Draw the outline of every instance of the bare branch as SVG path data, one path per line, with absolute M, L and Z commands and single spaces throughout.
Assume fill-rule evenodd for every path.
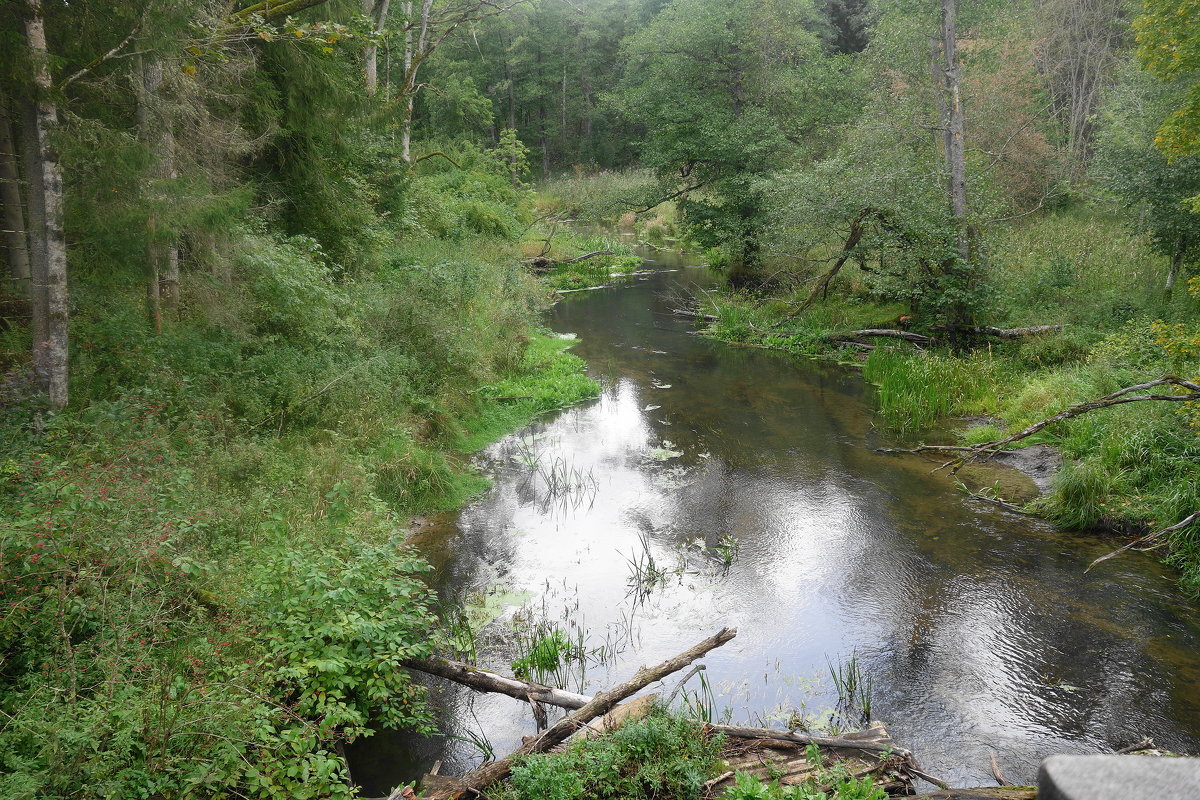
M 58 87 L 60 91 L 87 74 L 100 65 L 117 56 L 120 51 L 133 40 L 140 31 L 141 26 L 139 22 L 123 40 L 111 49 L 82 68 L 61 82 Z

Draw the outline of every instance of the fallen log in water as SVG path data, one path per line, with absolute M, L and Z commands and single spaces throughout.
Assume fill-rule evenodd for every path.
M 700 320 L 708 322 L 714 322 L 719 321 L 720 317 L 716 315 L 702 313 L 685 309 L 672 309 L 672 314 L 676 316 Z
M 594 699 L 588 696 L 546 686 L 533 682 L 505 676 L 462 662 L 439 658 L 412 658 L 401 661 L 405 667 L 456 682 L 480 691 L 504 694 L 523 701 L 533 700 L 540 703 L 578 710 Z
M 448 800 L 460 797 L 470 791 L 477 791 L 507 776 L 517 756 L 543 752 L 566 740 L 570 735 L 596 717 L 606 714 L 622 701 L 636 693 L 649 684 L 683 668 L 713 649 L 726 643 L 736 636 L 736 629 L 726 628 L 682 653 L 652 668 L 641 668 L 627 681 L 598 695 L 572 714 L 562 719 L 506 757 L 476 769 L 456 782 L 453 786 L 438 788 L 428 796 L 434 800 Z

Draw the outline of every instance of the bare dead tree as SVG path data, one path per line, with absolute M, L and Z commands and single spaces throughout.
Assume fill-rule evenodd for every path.
M 1095 128 L 1095 113 L 1104 90 L 1112 83 L 1114 70 L 1120 61 L 1122 49 L 1129 41 L 1128 4 L 1123 0 L 1040 0 L 1036 9 L 1036 25 L 1041 34 L 1035 45 L 1036 64 L 1050 94 L 1051 112 L 1059 120 L 1077 171 L 1086 164 Z

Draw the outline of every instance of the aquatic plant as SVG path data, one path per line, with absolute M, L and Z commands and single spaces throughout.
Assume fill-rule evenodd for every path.
M 837 664 L 827 661 L 831 677 L 838 694 L 838 711 L 845 715 L 859 717 L 858 722 L 865 723 L 870 721 L 872 708 L 873 677 L 865 671 L 856 654 L 852 652 L 851 656 L 845 661 Z

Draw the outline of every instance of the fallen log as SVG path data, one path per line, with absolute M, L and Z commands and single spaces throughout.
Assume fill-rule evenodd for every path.
M 672 314 L 677 316 L 711 322 L 719 321 L 720 317 L 716 315 L 706 314 L 694 311 L 683 309 L 672 309 Z
M 1200 520 L 1200 511 L 1197 511 L 1175 524 L 1142 536 L 1111 552 L 1092 561 L 1084 571 L 1086 573 L 1098 564 L 1115 557 L 1137 546 L 1182 529 Z
M 848 332 L 844 334 L 831 335 L 829 339 L 835 341 L 852 341 L 856 338 L 868 337 L 896 338 L 918 344 L 929 344 L 935 341 L 932 337 L 912 332 L 892 329 L 862 329 Z
M 1002 787 L 998 788 L 984 787 L 971 788 L 951 789 L 916 796 L 910 800 L 1036 800 L 1037 792 L 1034 787 Z
M 1055 423 L 1076 417 L 1094 410 L 1135 402 L 1149 401 L 1190 402 L 1200 401 L 1200 384 L 1168 374 L 1160 379 L 1126 387 L 1092 401 L 1075 404 L 1056 414 L 1031 425 L 1012 435 L 995 440 L 974 445 L 922 445 L 915 448 L 879 448 L 875 452 L 912 454 L 928 452 L 955 453 L 961 454 L 937 469 L 956 464 L 955 470 L 969 461 L 982 456 L 992 456 L 1005 451 L 1005 446 L 1029 437 Z M 1185 528 L 1200 520 L 1200 510 L 1175 524 L 1147 534 L 1091 562 L 1085 572 L 1099 564 L 1137 546 Z M 1138 394 L 1154 388 L 1168 385 L 1184 389 L 1187 393 L 1169 394 Z
M 783 741 L 806 745 L 811 744 L 823 747 L 854 749 L 875 753 L 890 752 L 902 757 L 911 758 L 911 752 L 891 744 L 875 741 L 868 735 L 869 731 L 859 732 L 860 736 L 852 734 L 842 737 L 820 737 L 786 731 L 727 725 L 711 724 L 706 727 L 712 731 L 724 733 L 737 738 Z
M 456 682 L 480 691 L 500 693 L 524 701 L 532 700 L 540 703 L 578 710 L 594 699 L 580 694 L 494 673 L 466 663 L 438 658 L 411 658 L 401 661 L 405 667 Z
M 1064 326 L 1059 324 L 1004 329 L 992 326 L 940 325 L 933 326 L 933 330 L 989 336 L 1009 340 L 1063 331 Z
M 574 263 L 602 255 L 615 255 L 615 251 L 607 250 L 599 250 L 576 257 L 558 262 L 560 264 L 569 264 Z
M 736 636 L 736 629 L 726 628 L 682 653 L 652 668 L 641 668 L 627 681 L 598 695 L 574 713 L 562 719 L 503 759 L 482 766 L 460 779 L 453 789 L 437 791 L 430 795 L 431 800 L 448 800 L 460 797 L 471 791 L 475 792 L 505 777 L 511 769 L 514 760 L 517 756 L 543 752 L 566 740 L 570 735 L 596 717 L 607 713 L 622 701 L 639 691 L 649 684 L 687 666 L 713 649 L 726 643 Z

